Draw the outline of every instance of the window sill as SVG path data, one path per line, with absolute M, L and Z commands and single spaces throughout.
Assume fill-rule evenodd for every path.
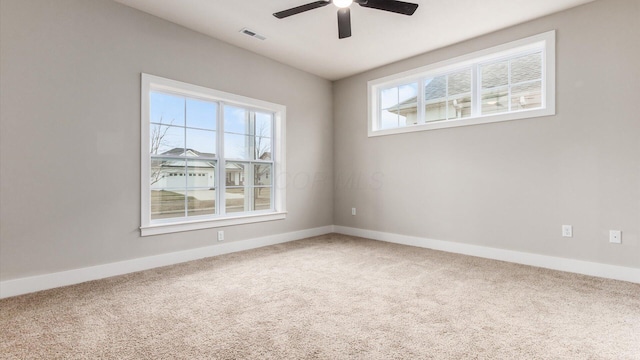
M 251 214 L 224 218 L 200 220 L 175 223 L 166 223 L 154 224 L 140 227 L 141 232 L 141 236 L 147 236 L 171 233 L 196 230 L 254 223 L 278 220 L 282 220 L 286 218 L 287 212 L 271 212 L 273 213 Z
M 490 115 L 475 117 L 471 117 L 460 119 L 456 119 L 436 121 L 427 123 L 387 129 L 377 130 L 369 130 L 368 136 L 373 137 L 411 132 L 432 130 L 474 125 L 516 120 L 555 115 L 555 107 L 548 107 L 546 108 L 534 109 L 530 110 L 506 113 L 504 114 Z

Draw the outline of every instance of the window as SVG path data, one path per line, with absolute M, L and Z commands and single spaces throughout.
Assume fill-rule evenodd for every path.
M 143 236 L 148 235 L 281 219 L 285 219 L 285 178 L 276 176 L 285 172 L 284 139 L 285 107 L 275 104 L 149 75 L 142 73 L 142 163 L 142 220 L 141 231 Z
M 555 114 L 555 30 L 460 57 L 369 82 L 369 136 L 374 136 L 520 119 L 551 115 Z

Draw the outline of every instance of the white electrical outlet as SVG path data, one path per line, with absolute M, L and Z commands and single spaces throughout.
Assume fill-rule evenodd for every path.
M 218 241 L 224 241 L 224 231 L 218 231 L 217 237 Z
M 356 208 L 354 208 L 356 207 L 352 208 L 351 212 L 352 216 L 355 216 L 356 214 Z
M 562 228 L 562 236 L 565 237 L 572 237 L 572 226 L 570 225 L 563 225 Z
M 621 244 L 621 231 L 619 230 L 610 230 L 609 237 L 609 242 L 612 243 Z

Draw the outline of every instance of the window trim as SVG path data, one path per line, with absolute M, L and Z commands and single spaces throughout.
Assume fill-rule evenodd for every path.
M 547 32 L 478 51 L 378 79 L 372 80 L 367 83 L 368 110 L 368 136 L 372 137 L 411 132 L 431 130 L 489 123 L 555 115 L 555 63 L 556 31 L 552 30 Z M 420 86 L 425 78 L 448 74 L 468 67 L 472 67 L 472 94 L 479 95 L 478 89 L 480 85 L 478 81 L 477 66 L 489 62 L 493 62 L 502 58 L 508 58 L 536 50 L 542 48 L 542 107 L 537 109 L 516 111 L 498 114 L 479 115 L 475 113 L 470 117 L 459 119 L 451 119 L 387 129 L 377 129 L 379 118 L 379 95 L 381 89 L 387 88 L 414 82 L 419 83 L 418 101 L 425 96 L 420 94 L 424 92 Z M 419 114 L 423 112 L 418 103 Z M 471 98 L 474 103 L 479 100 Z
M 286 106 L 178 81 L 148 74 L 141 72 L 141 227 L 141 236 L 145 236 L 253 223 L 285 219 L 287 214 L 286 207 L 286 152 L 285 140 L 286 134 Z M 149 182 L 151 159 L 149 152 L 150 132 L 150 94 L 152 90 L 175 93 L 185 96 L 212 101 L 221 102 L 220 106 L 229 105 L 239 106 L 251 110 L 273 113 L 272 153 L 274 168 L 272 173 L 273 179 L 273 211 L 262 211 L 227 214 L 213 218 L 172 221 L 151 221 L 150 193 L 151 189 Z M 219 156 L 218 169 L 222 168 L 223 158 Z M 224 177 L 218 175 L 218 181 L 224 181 Z

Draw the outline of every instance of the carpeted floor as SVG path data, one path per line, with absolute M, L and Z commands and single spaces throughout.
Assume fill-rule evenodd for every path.
M 201 260 L 7 299 L 0 300 L 0 358 L 7 359 L 319 359 L 640 359 L 640 285 L 578 275 L 332 234 L 289 243 Z

